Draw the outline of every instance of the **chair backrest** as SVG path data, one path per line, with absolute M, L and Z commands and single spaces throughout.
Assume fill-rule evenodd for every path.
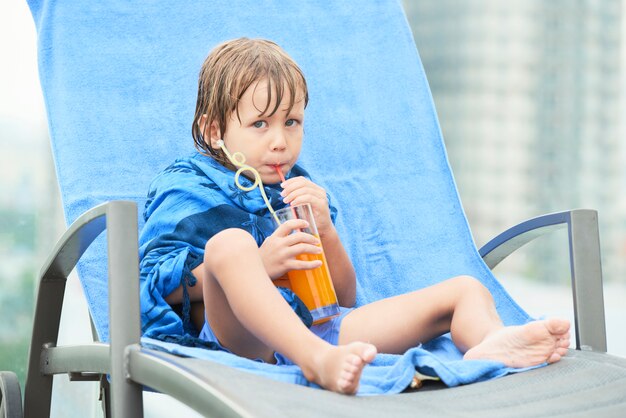
M 138 202 L 140 215 L 148 186 L 153 176 L 176 158 L 194 152 L 190 131 L 194 111 L 198 71 L 207 53 L 220 41 L 242 36 L 268 38 L 280 44 L 302 67 L 311 91 L 307 110 L 302 165 L 329 190 L 339 212 L 338 229 L 358 271 L 358 304 L 432 284 L 455 275 L 468 274 L 480 278 L 492 291 L 506 323 L 523 322 L 528 318 L 498 284 L 477 254 L 450 170 L 428 84 L 399 0 L 358 2 L 340 1 L 182 1 L 167 3 L 146 0 L 101 2 L 29 0 L 39 35 L 39 64 L 57 173 L 68 224 L 87 208 L 112 199 L 131 199 Z M 88 253 L 78 270 L 100 339 L 108 340 L 106 266 L 102 241 Z

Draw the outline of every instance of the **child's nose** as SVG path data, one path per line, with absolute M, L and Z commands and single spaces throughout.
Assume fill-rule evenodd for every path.
M 285 149 L 287 145 L 287 139 L 285 133 L 282 129 L 277 129 L 274 133 L 272 137 L 271 145 L 271 149 L 275 151 Z

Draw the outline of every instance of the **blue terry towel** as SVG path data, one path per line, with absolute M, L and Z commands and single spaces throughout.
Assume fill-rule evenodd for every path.
M 193 153 L 190 131 L 194 110 L 198 71 L 208 52 L 219 42 L 242 36 L 267 38 L 276 41 L 299 63 L 307 79 L 310 94 L 301 164 L 330 194 L 339 213 L 335 224 L 357 271 L 357 305 L 424 287 L 463 273 L 479 278 L 490 290 L 505 324 L 527 323 L 529 316 L 514 302 L 483 263 L 475 248 L 450 170 L 428 84 L 399 0 L 359 2 L 331 1 L 246 0 L 209 2 L 185 0 L 170 4 L 148 0 L 92 2 L 77 0 L 28 0 L 37 27 L 40 77 L 47 110 L 53 151 L 67 222 L 99 203 L 113 199 L 137 200 L 141 217 L 150 181 L 176 158 Z M 392 360 L 384 356 L 366 368 L 362 390 L 367 393 L 397 392 L 415 366 L 436 371 L 447 384 L 454 385 L 493 377 L 511 371 L 501 366 L 483 362 L 461 362 L 448 337 L 443 337 Z M 101 341 L 108 341 L 108 309 L 104 237 L 87 252 L 78 269 L 93 320 Z M 214 356 L 223 362 L 280 379 L 282 371 L 211 351 L 176 346 L 170 350 L 187 350 L 196 356 Z
M 481 360 L 463 361 L 455 354 L 446 354 L 444 349 L 437 354 L 420 347 L 409 349 L 404 355 L 378 354 L 375 360 L 363 370 L 357 395 L 363 396 L 395 394 L 405 390 L 412 381 L 416 370 L 426 376 L 437 376 L 448 386 L 455 386 L 493 379 L 504 375 L 524 371 L 528 369 L 512 369 L 503 367 L 501 363 Z M 306 380 L 299 367 L 295 365 L 274 365 L 251 360 L 222 351 L 215 351 L 178 345 L 144 337 L 141 342 L 145 347 L 165 351 L 172 354 L 209 360 L 225 364 L 275 380 L 318 388 L 319 386 Z M 450 345 L 448 353 L 454 350 L 452 343 L 448 339 L 442 345 Z
M 167 304 L 161 295 L 171 293 L 183 283 L 184 292 L 196 283 L 191 271 L 203 261 L 206 240 L 227 227 L 239 227 L 249 232 L 260 245 L 275 229 L 274 222 L 258 189 L 243 193 L 235 184 L 235 173 L 209 157 L 196 153 L 190 157 L 179 159 L 156 176 L 150 187 L 143 216 L 145 224 L 140 236 L 140 289 L 142 328 L 145 345 L 187 356 L 211 359 L 292 383 L 309 384 L 297 366 L 272 366 L 240 358 L 229 353 L 206 352 L 195 347 L 218 349 L 215 345 L 197 341 L 198 331 L 190 323 L 188 295 L 184 297 L 182 318 Z M 480 361 L 462 361 L 462 357 L 449 338 L 441 338 L 423 347 L 417 347 L 402 355 L 379 355 L 374 363 L 366 368 L 358 394 L 394 393 L 404 389 L 412 380 L 415 369 L 428 376 L 437 376 L 450 386 L 493 378 L 516 370 L 507 368 L 496 362 Z M 278 185 L 264 187 L 270 203 L 275 210 L 284 207 Z M 308 177 L 308 173 L 297 165 L 288 173 L 288 177 L 303 175 Z M 291 304 L 301 317 L 308 312 L 301 302 Z M 295 302 L 290 291 L 278 288 L 288 301 Z M 253 182 L 242 177 L 243 187 L 250 187 Z M 164 345 L 160 341 L 170 342 L 175 341 L 184 346 Z M 336 220 L 336 209 L 331 205 L 331 219 Z M 310 326 L 310 313 L 307 319 Z
M 143 336 L 175 341 L 179 336 L 198 337 L 198 332 L 190 322 L 188 287 L 195 285 L 196 280 L 191 271 L 202 263 L 206 241 L 219 232 L 230 227 L 237 227 L 248 231 L 260 246 L 275 229 L 274 221 L 258 189 L 248 192 L 240 191 L 235 182 L 235 173 L 211 158 L 197 153 L 190 157 L 178 159 L 157 176 L 151 185 L 143 215 L 145 224 L 140 236 L 140 298 Z M 284 297 L 309 327 L 313 321 L 311 315 L 302 302 L 287 289 L 279 288 Z M 162 296 L 171 293 L 183 283 L 184 300 L 181 318 L 165 301 Z M 267 196 L 273 209 L 277 210 L 286 206 L 280 195 L 281 189 L 279 185 L 265 186 Z M 288 173 L 287 178 L 298 176 L 309 177 L 307 172 L 297 165 Z M 252 187 L 253 182 L 242 176 L 240 180 L 243 187 Z M 336 212 L 331 208 L 331 219 Z

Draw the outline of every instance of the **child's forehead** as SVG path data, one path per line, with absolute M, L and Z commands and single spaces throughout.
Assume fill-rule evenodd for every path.
M 295 87 L 295 95 L 292 96 L 291 88 L 286 81 L 279 85 L 277 85 L 266 78 L 261 78 L 250 85 L 244 92 L 238 102 L 238 108 L 242 105 L 250 105 L 262 115 L 268 113 L 274 113 L 277 108 L 277 103 L 280 109 L 288 110 L 298 103 L 305 101 L 305 93 L 303 87 L 299 85 Z
M 291 87 L 287 81 L 274 81 L 266 77 L 264 77 L 252 82 L 248 88 L 244 91 L 242 97 L 248 94 L 252 97 L 262 96 L 266 97 L 270 91 L 272 97 L 283 96 L 291 96 Z M 296 96 L 304 96 L 304 88 L 299 84 L 295 86 Z

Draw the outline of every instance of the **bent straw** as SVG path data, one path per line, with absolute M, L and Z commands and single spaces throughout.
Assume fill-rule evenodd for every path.
M 235 152 L 232 156 L 225 146 L 224 141 L 220 139 L 217 144 L 222 150 L 233 165 L 240 168 L 236 171 L 235 178 L 235 182 L 238 188 L 247 192 L 252 190 L 257 187 L 258 187 L 267 207 L 277 223 L 277 224 L 281 224 L 266 195 L 260 175 L 257 170 L 250 166 L 245 164 L 245 156 L 239 152 Z M 242 185 L 239 181 L 239 176 L 245 171 L 251 172 L 254 178 L 254 182 L 252 186 L 248 187 Z

